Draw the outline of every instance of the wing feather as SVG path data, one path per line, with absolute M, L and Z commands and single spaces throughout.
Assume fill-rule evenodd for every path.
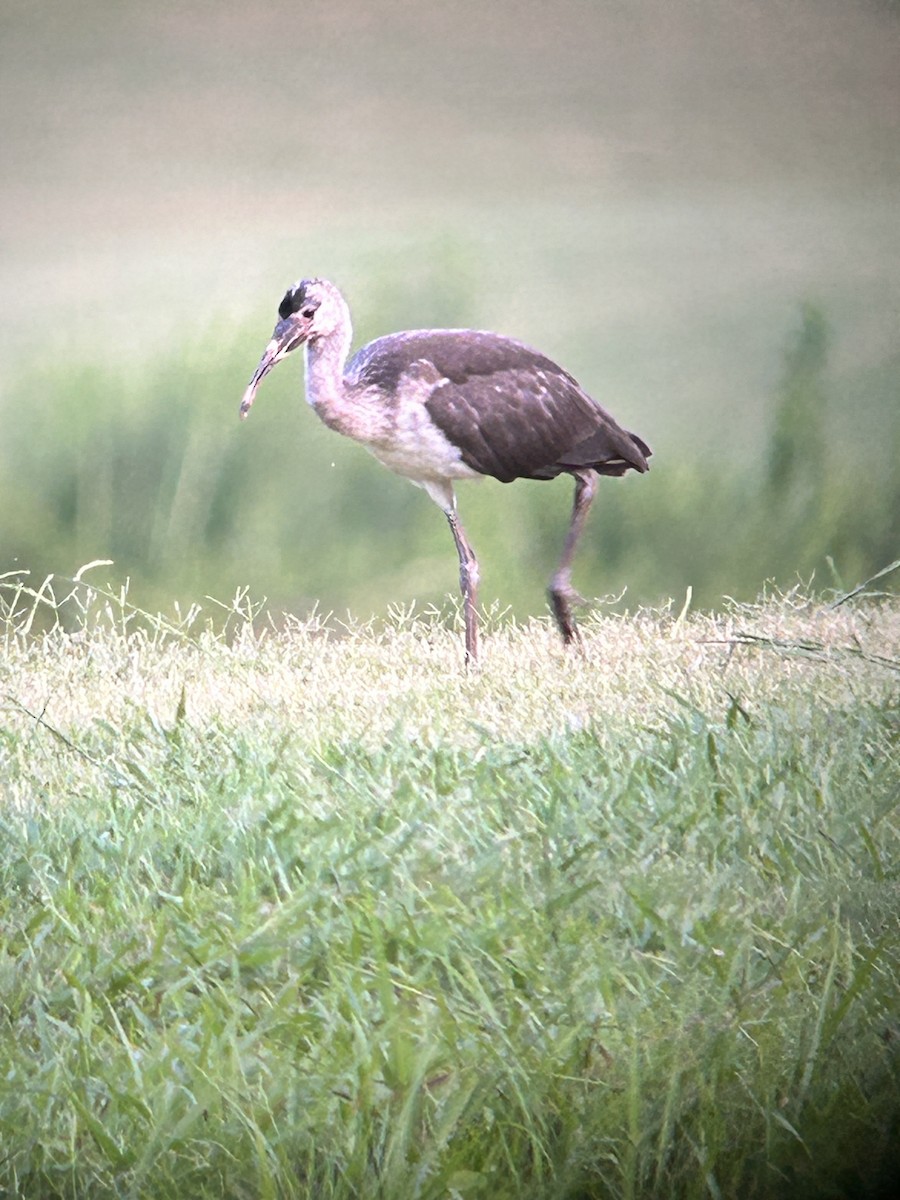
M 352 361 L 347 371 L 357 386 L 376 387 L 386 395 L 396 395 L 402 378 L 423 361 L 433 365 L 435 373 L 427 383 L 423 377 L 423 402 L 432 421 L 460 451 L 464 462 L 478 472 L 508 482 L 518 478 L 550 479 L 563 472 L 589 467 L 606 474 L 621 474 L 630 469 L 647 471 L 648 446 L 623 428 L 563 369 L 547 357 L 517 341 L 494 334 L 467 330 L 436 330 L 393 334 L 370 343 Z

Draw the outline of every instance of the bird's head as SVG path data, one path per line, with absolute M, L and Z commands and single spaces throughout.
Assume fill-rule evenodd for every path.
M 240 406 L 241 419 L 246 418 L 262 380 L 275 365 L 300 346 L 339 334 L 349 338 L 350 318 L 346 303 L 338 289 L 325 279 L 301 280 L 287 290 L 278 307 L 278 319 L 271 338 L 247 387 Z

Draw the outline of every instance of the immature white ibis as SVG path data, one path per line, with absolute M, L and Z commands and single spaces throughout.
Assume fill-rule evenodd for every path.
M 273 366 L 302 345 L 306 350 L 306 397 L 320 418 L 331 428 L 363 444 L 380 462 L 424 489 L 446 514 L 457 547 L 464 611 L 466 664 L 477 662 L 477 560 L 458 517 L 453 482 L 487 475 L 507 483 L 519 478 L 547 480 L 566 472 L 575 478 L 574 506 L 562 556 L 548 590 L 556 622 L 567 645 L 578 637 L 571 606 L 583 602 L 571 585 L 572 560 L 600 475 L 621 475 L 630 469 L 646 472 L 651 449 L 637 436 L 626 431 L 556 363 L 518 341 L 494 333 L 461 329 L 418 330 L 391 334 L 372 341 L 347 361 L 352 337 L 351 315 L 340 291 L 328 280 L 302 280 L 287 290 L 278 308 L 278 323 L 240 403 L 241 418 L 247 417 L 260 383 Z

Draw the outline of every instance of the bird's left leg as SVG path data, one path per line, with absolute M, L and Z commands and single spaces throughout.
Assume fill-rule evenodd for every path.
M 458 517 L 455 494 L 450 480 L 440 479 L 421 480 L 420 486 L 425 489 L 433 501 L 439 505 L 446 515 L 454 538 L 460 565 L 460 585 L 463 601 L 465 629 L 465 667 L 476 666 L 478 659 L 477 589 L 479 580 L 478 563 L 474 552 L 466 536 Z
M 572 605 L 583 604 L 584 600 L 571 586 L 571 571 L 574 554 L 596 491 L 598 476 L 594 470 L 586 469 L 571 472 L 575 479 L 575 493 L 571 519 L 561 559 L 547 590 L 555 618 L 566 645 L 580 639 L 572 612 Z
M 477 590 L 479 579 L 477 559 L 460 523 L 456 510 L 452 508 L 446 513 L 455 542 L 460 564 L 460 586 L 463 599 L 465 628 L 465 662 L 467 667 L 476 665 L 478 658 Z

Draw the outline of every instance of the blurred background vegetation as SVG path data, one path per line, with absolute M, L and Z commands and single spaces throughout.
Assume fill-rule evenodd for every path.
M 291 612 L 383 613 L 390 602 L 439 603 L 456 588 L 455 556 L 443 516 L 422 494 L 319 425 L 302 403 L 302 364 L 295 358 L 268 379 L 247 425 L 237 422 L 239 396 L 269 335 L 283 288 L 304 274 L 332 277 L 348 294 L 359 342 L 395 328 L 468 324 L 518 335 L 558 360 L 655 451 L 650 476 L 604 481 L 575 572 L 585 595 L 625 594 L 625 605 L 693 594 L 695 603 L 754 597 L 768 579 L 853 585 L 900 555 L 900 221 L 900 7 L 885 0 L 596 0 L 382 3 L 342 0 L 51 4 L 9 0 L 0 19 L 3 231 L 0 258 L 0 571 L 71 574 L 91 559 L 112 559 L 108 580 L 132 579 L 132 597 L 148 607 L 232 594 L 241 586 Z M 544 611 L 543 586 L 560 550 L 572 493 L 567 484 L 488 483 L 460 488 L 463 518 L 483 565 L 483 601 L 510 604 L 519 615 Z

